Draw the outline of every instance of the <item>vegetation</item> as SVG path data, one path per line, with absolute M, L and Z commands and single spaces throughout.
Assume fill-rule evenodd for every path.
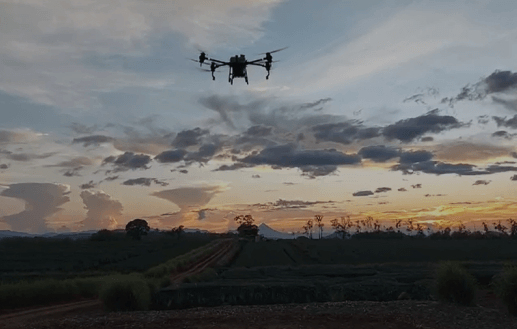
M 150 308 L 151 302 L 151 286 L 141 276 L 135 275 L 120 275 L 106 278 L 100 292 L 100 297 L 107 311 L 124 311 L 147 310 Z
M 303 226 L 304 232 L 304 234 L 308 234 L 307 235 L 311 240 L 312 238 L 312 230 L 314 225 L 313 224 L 313 220 L 311 219 L 309 219 L 306 224 L 306 225 Z
M 142 235 L 147 235 L 147 234 L 150 229 L 149 225 L 148 225 L 147 221 L 146 221 L 142 219 L 135 219 L 127 223 L 125 230 L 127 235 L 131 237 L 135 240 L 141 240 Z
M 436 294 L 439 299 L 443 301 L 452 302 L 467 306 L 472 306 L 474 302 L 476 287 L 477 284 L 475 278 L 456 262 L 445 262 L 439 265 L 436 278 Z
M 185 233 L 181 239 L 172 238 L 168 234 L 161 232 L 153 232 L 139 241 L 126 236 L 125 231 L 105 231 L 97 232 L 89 239 L 78 240 L 51 238 L 17 238 L 5 238 L 0 240 L 0 282 L 14 282 L 26 280 L 38 280 L 44 277 L 52 277 L 62 279 L 83 276 L 103 275 L 109 272 L 114 271 L 122 273 L 141 272 L 213 241 L 218 237 L 200 234 L 189 234 Z
M 510 314 L 517 316 L 517 267 L 514 265 L 507 265 L 504 269 L 501 279 L 495 282 L 495 291 L 497 295 L 501 298 L 503 302 L 507 307 Z
M 236 223 L 240 225 L 237 230 L 238 231 L 240 236 L 245 237 L 249 237 L 253 238 L 257 236 L 258 234 L 258 227 L 252 223 L 254 223 L 254 220 L 251 215 L 240 215 L 234 218 L 234 219 Z

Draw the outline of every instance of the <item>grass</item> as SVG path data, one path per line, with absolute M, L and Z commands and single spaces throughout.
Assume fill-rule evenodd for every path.
M 185 234 L 179 239 L 171 237 L 166 234 L 151 234 L 138 241 L 126 239 L 124 235 L 119 239 L 106 241 L 76 240 L 52 238 L 6 238 L 0 240 L 0 281 L 20 281 L 20 274 L 27 279 L 39 279 L 50 274 L 76 273 L 96 271 L 105 273 L 115 271 L 122 273 L 143 272 L 152 267 L 204 245 L 215 239 L 209 236 L 200 236 Z
M 508 264 L 504 268 L 503 273 L 501 279 L 494 283 L 495 289 L 496 294 L 501 298 L 503 302 L 507 307 L 510 314 L 517 316 L 517 266 Z
M 221 241 L 212 242 L 150 269 L 143 274 L 139 273 L 122 274 L 118 273 L 112 273 L 108 275 L 60 280 L 49 278 L 41 280 L 12 282 L 0 284 L 0 309 L 8 309 L 49 304 L 49 302 L 53 303 L 66 302 L 83 298 L 101 297 L 108 311 L 140 310 L 148 309 L 151 302 L 151 295 L 159 289 L 169 285 L 169 276 L 170 272 L 185 266 L 199 258 L 210 253 Z M 204 279 L 209 272 L 201 274 Z
M 72 279 L 65 280 L 47 279 L 30 282 L 20 282 L 0 285 L 0 309 L 5 309 L 47 304 L 51 301 L 55 303 L 68 301 L 80 298 L 92 298 L 97 296 L 99 289 L 106 278 L 101 277 L 94 278 Z
M 140 275 L 119 275 L 117 276 L 112 276 L 106 279 L 100 291 L 100 297 L 104 304 L 105 309 L 108 311 L 125 311 L 148 310 L 151 305 L 151 293 L 154 286 L 148 282 Z
M 467 306 L 473 306 L 477 285 L 475 278 L 464 268 L 458 263 L 448 261 L 440 264 L 436 276 L 436 294 L 439 300 L 456 303 Z

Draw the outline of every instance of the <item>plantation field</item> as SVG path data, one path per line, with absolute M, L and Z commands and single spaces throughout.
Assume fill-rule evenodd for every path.
M 398 262 L 436 262 L 445 260 L 462 261 L 499 261 L 517 260 L 517 241 L 510 239 L 497 239 L 463 240 L 458 239 L 442 240 L 420 239 L 354 239 L 342 240 L 338 239 L 320 240 L 298 239 L 296 240 L 262 241 L 255 243 L 248 243 L 232 265 L 238 267 L 246 267 L 284 265 L 323 264 L 356 264 Z
M 0 240 L 0 282 L 15 282 L 21 280 L 31 280 L 51 277 L 62 278 L 64 274 L 68 277 L 79 274 L 90 275 L 109 272 L 129 273 L 134 272 L 142 272 L 167 260 L 186 253 L 191 250 L 213 241 L 215 238 L 207 235 L 185 234 L 179 239 L 165 234 L 152 234 L 143 237 L 140 241 L 128 239 L 122 234 L 107 241 L 76 240 L 64 239 L 36 238 L 8 238 Z

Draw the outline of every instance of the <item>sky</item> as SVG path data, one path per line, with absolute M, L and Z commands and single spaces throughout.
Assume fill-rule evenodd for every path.
M 0 229 L 36 233 L 123 228 L 132 218 L 146 219 L 152 228 L 167 229 L 179 226 L 222 232 L 237 228 L 233 217 L 247 214 L 281 232 L 300 231 L 307 220 L 321 214 L 329 232 L 331 219 L 349 216 L 354 220 L 371 216 L 389 227 L 397 218 L 434 227 L 463 224 L 481 230 L 481 223 L 514 218 L 517 207 L 517 150 L 513 139 L 517 137 L 517 27 L 514 22 L 517 3 L 509 0 L 387 0 L 328 1 L 289 0 L 129 0 L 121 2 L 65 0 L 0 0 Z M 273 55 L 275 61 L 268 81 L 264 68 L 248 66 L 249 85 L 237 78 L 230 86 L 225 66 L 217 70 L 215 81 L 193 61 L 203 50 L 209 57 L 225 61 L 238 53 L 250 60 L 262 58 L 264 52 L 290 47 Z

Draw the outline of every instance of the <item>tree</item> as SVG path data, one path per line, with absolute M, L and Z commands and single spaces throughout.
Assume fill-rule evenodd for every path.
M 149 225 L 148 225 L 147 221 L 146 221 L 142 219 L 135 219 L 127 223 L 125 230 L 127 235 L 130 236 L 135 240 L 141 240 L 141 236 L 143 235 L 147 235 L 147 233 L 150 229 Z
M 351 234 L 349 234 L 348 230 L 354 226 L 353 222 L 350 220 L 350 216 L 345 217 L 341 217 L 341 222 L 337 219 L 335 219 L 331 220 L 331 225 L 335 232 L 339 234 L 343 238 L 347 237 Z
M 250 215 L 239 215 L 234 218 L 235 222 L 236 222 L 241 225 L 237 228 L 237 230 L 241 236 L 246 237 L 256 237 L 258 234 L 258 229 L 257 225 L 254 225 L 254 220 L 252 216 Z
M 315 220 L 317 228 L 318 226 L 319 234 L 319 239 L 322 239 L 322 236 L 324 224 L 322 221 L 323 220 L 323 216 L 319 215 L 315 215 Z
M 173 236 L 176 236 L 178 240 L 180 237 L 184 232 L 184 227 L 185 226 L 181 225 L 176 228 L 172 228 L 169 234 Z
M 306 224 L 306 225 L 303 226 L 304 232 L 305 235 L 306 233 L 311 240 L 312 238 L 312 229 L 314 225 L 313 224 L 313 220 L 311 219 L 309 219 Z

